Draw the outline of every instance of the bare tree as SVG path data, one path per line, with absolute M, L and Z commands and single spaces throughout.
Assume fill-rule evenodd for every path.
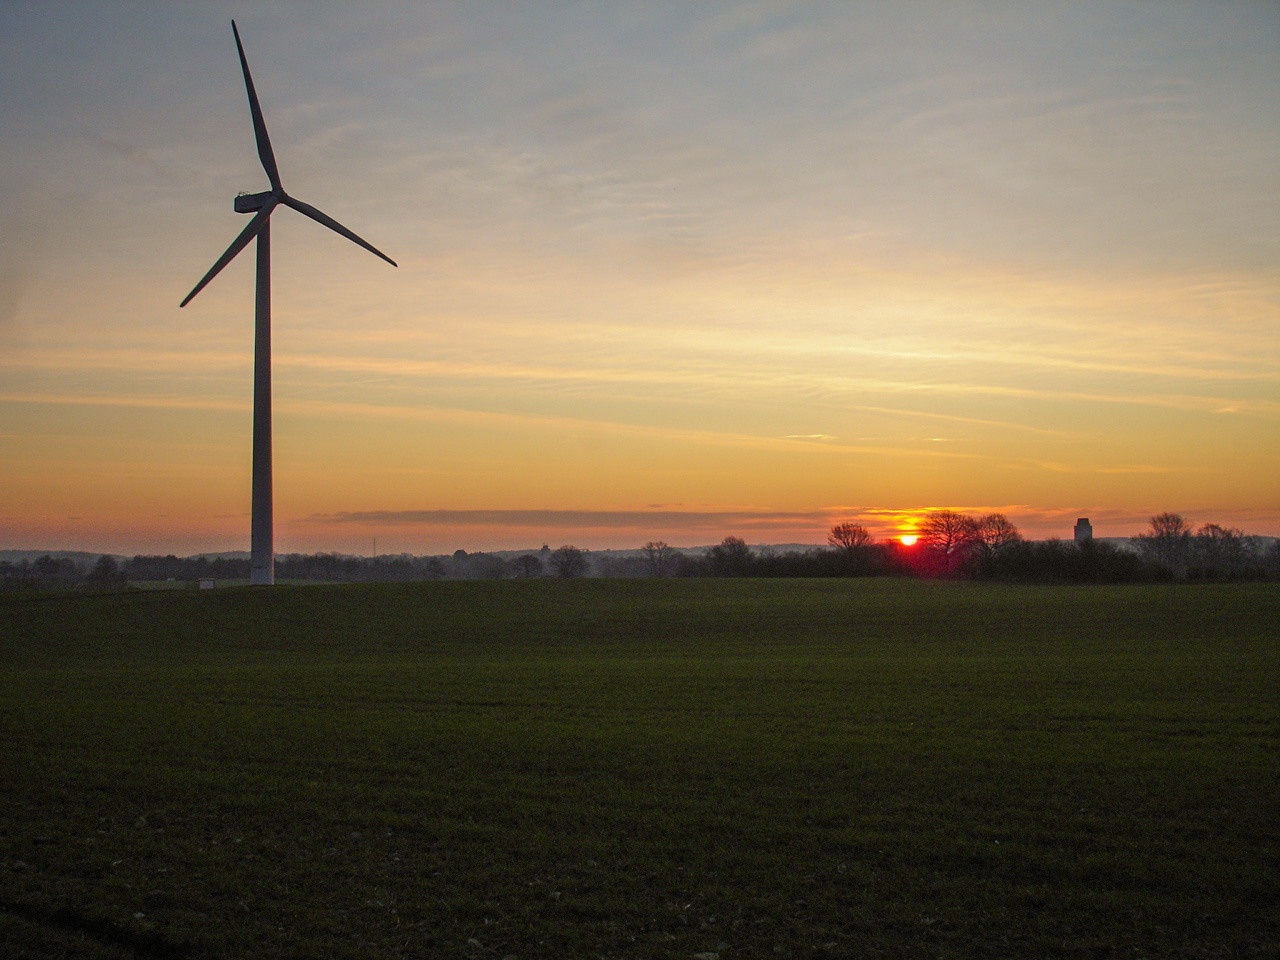
M 1165 567 L 1178 577 L 1185 574 L 1192 541 L 1192 529 L 1180 514 L 1167 512 L 1151 517 L 1149 531 L 1131 538 L 1143 554 L 1155 562 Z
M 827 539 L 829 545 L 839 548 L 850 554 L 854 554 L 873 543 L 872 537 L 865 527 L 851 522 L 843 522 L 833 527 Z
M 512 568 L 520 578 L 529 578 L 541 576 L 543 572 L 543 566 L 541 561 L 535 554 L 526 554 L 514 558 L 511 562 Z
M 1244 573 L 1250 564 L 1257 562 L 1259 554 L 1257 539 L 1236 528 L 1224 528 L 1217 524 L 1210 523 L 1201 527 L 1194 537 L 1191 551 L 1194 563 L 1201 571 L 1202 575 L 1210 577 L 1218 576 L 1233 577 Z
M 974 539 L 982 548 L 984 552 L 990 555 L 997 554 L 1011 544 L 1021 541 L 1022 537 L 1017 529 L 1003 514 L 993 513 L 978 519 L 974 525 Z
M 667 576 L 673 569 L 678 552 L 663 541 L 650 541 L 642 548 L 652 576 L 657 577 Z
M 706 556 L 714 576 L 742 576 L 748 573 L 755 560 L 755 555 L 741 538 L 728 536 L 721 543 L 707 551 Z
M 937 510 L 928 513 L 919 528 L 919 539 L 943 556 L 946 570 L 950 572 L 969 549 L 977 540 L 977 525 L 973 518 L 953 510 Z
M 1002 514 L 992 513 L 973 521 L 972 538 L 972 550 L 977 556 L 979 563 L 977 573 L 982 576 L 993 576 L 1000 565 L 1003 558 L 1010 552 L 1010 548 L 1022 541 L 1022 537 L 1016 527 Z
M 1153 535 L 1179 539 L 1189 537 L 1191 533 L 1191 527 L 1180 514 L 1168 512 L 1153 516 L 1149 522 Z
M 571 545 L 563 545 L 550 554 L 550 564 L 560 578 L 571 578 L 583 576 L 587 568 L 587 561 L 583 551 Z

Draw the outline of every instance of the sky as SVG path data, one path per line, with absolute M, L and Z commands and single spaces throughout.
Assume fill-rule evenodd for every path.
M 751 543 L 822 543 L 834 522 L 861 522 L 877 536 L 904 534 L 930 508 L 1005 513 L 1028 537 L 1069 537 L 1076 517 L 1091 517 L 1096 536 L 1131 536 L 1162 510 L 1263 535 L 1280 535 L 1280 11 L 1270 0 L 995 2 L 747 2 L 165 3 L 2 0 L 0 21 L 0 548 L 158 553 L 248 549 L 253 346 L 253 256 L 247 249 L 184 309 L 177 305 L 243 227 L 233 196 L 265 189 L 229 20 L 237 19 L 286 190 L 341 221 L 398 262 L 394 268 L 287 208 L 272 216 L 276 551 L 416 554 L 552 545 L 626 549 L 659 539 L 684 547 L 738 535 Z

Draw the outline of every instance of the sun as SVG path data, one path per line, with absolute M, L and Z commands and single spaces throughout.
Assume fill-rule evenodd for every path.
M 906 546 L 912 546 L 916 544 L 918 540 L 917 535 L 907 534 L 908 535 L 903 535 L 899 538 L 901 543 Z

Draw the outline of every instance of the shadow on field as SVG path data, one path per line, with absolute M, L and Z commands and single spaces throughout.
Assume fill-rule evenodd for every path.
M 86 937 L 101 944 L 124 948 L 138 957 L 160 960 L 177 960 L 191 955 L 188 947 L 169 941 L 156 931 L 130 930 L 110 920 L 89 917 L 64 907 L 53 909 L 15 902 L 0 901 L 0 912 L 43 927 L 51 927 Z

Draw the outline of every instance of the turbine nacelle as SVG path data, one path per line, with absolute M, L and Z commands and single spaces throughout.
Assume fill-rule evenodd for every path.
M 265 191 L 260 193 L 250 194 L 241 193 L 234 198 L 234 208 L 235 212 L 243 214 L 255 213 L 262 209 L 275 195 L 275 191 Z

